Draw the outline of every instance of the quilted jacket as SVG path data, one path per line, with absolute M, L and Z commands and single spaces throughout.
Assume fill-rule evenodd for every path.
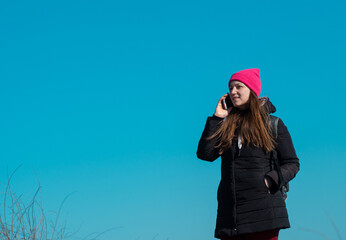
M 281 193 L 277 188 L 278 182 L 278 175 L 270 156 L 270 153 L 266 153 L 262 148 L 255 147 L 251 144 L 244 144 L 239 149 L 237 138 L 232 142 L 232 147 L 225 151 L 221 156 L 221 180 L 218 188 L 217 195 L 218 204 L 215 234 L 216 238 L 230 237 L 246 233 L 250 233 L 276 229 L 281 229 L 290 227 L 285 201 L 283 199 Z M 278 126 L 277 146 L 276 149 L 285 183 L 293 179 L 299 170 L 299 162 L 293 145 L 292 140 L 287 128 L 281 119 L 279 119 Z M 211 162 L 220 157 L 219 152 L 215 147 L 217 143 L 215 139 L 206 139 L 210 136 L 213 135 L 224 119 L 214 116 L 208 118 L 201 138 L 198 145 L 197 158 Z M 271 180 L 272 184 L 270 191 L 266 186 L 264 180 L 265 176 Z M 268 111 L 271 113 L 275 112 L 275 107 L 268 101 Z

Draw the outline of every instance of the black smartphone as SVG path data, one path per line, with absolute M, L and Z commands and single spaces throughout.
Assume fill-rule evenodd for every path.
M 233 107 L 233 103 L 232 102 L 229 94 L 228 94 L 224 101 L 224 105 L 225 109 L 227 109 Z

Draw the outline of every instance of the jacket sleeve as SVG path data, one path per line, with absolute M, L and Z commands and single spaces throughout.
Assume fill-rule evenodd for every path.
M 290 135 L 287 128 L 281 119 L 279 119 L 278 126 L 278 130 L 277 145 L 276 149 L 279 162 L 284 181 L 286 183 L 287 183 L 294 178 L 299 170 L 300 166 L 298 157 L 297 157 L 295 149 Z M 270 179 L 277 187 L 279 184 L 279 180 L 278 171 L 274 170 L 267 173 L 266 176 L 270 178 Z
M 217 130 L 221 125 L 224 119 L 216 116 L 211 116 L 213 117 L 208 117 L 204 130 L 201 137 L 199 141 L 197 152 L 197 157 L 202 160 L 210 161 L 211 162 L 215 160 L 220 156 L 219 151 L 215 146 L 218 144 L 218 140 L 216 138 L 210 139 L 207 138 L 211 136 L 217 131 Z

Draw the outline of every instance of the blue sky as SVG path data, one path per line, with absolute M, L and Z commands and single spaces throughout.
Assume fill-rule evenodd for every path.
M 91 233 L 119 227 L 102 235 L 99 239 L 151 239 L 162 240 L 213 239 L 216 214 L 216 192 L 220 174 L 220 160 L 210 163 L 198 160 L 195 153 L 207 116 L 212 115 L 218 99 L 226 93 L 228 80 L 232 73 L 243 69 L 256 67 L 261 69 L 262 87 L 261 96 L 268 96 L 277 108 L 277 116 L 281 117 L 290 130 L 301 164 L 301 171 L 292 182 L 287 202 L 292 228 L 281 232 L 281 239 L 324 239 L 316 234 L 302 230 L 307 228 L 322 232 L 332 239 L 338 238 L 324 211 L 329 212 L 345 239 L 345 187 L 346 149 L 344 120 L 346 116 L 346 102 L 344 96 L 346 85 L 346 35 L 344 30 L 346 5 L 345 1 L 219 1 L 213 4 L 209 1 L 110 1 L 1 1 L 0 10 L 0 145 L 0 182 L 5 184 L 7 168 L 10 172 L 22 164 L 13 179 L 12 188 L 29 199 L 37 187 L 36 175 L 40 182 L 45 210 L 57 210 L 68 193 L 74 192 L 64 204 L 62 215 L 70 231 L 78 231 L 75 236 L 77 240 Z

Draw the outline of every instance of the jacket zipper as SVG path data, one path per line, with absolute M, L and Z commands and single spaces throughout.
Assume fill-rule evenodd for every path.
M 234 191 L 233 195 L 234 199 L 234 226 L 233 231 L 237 232 L 237 225 L 236 220 L 237 220 L 236 203 L 236 194 L 235 177 L 235 152 L 236 148 L 235 146 L 233 153 L 232 170 L 233 170 L 232 173 L 233 183 Z M 240 154 L 240 150 L 238 146 L 239 154 L 238 152 L 238 157 Z

